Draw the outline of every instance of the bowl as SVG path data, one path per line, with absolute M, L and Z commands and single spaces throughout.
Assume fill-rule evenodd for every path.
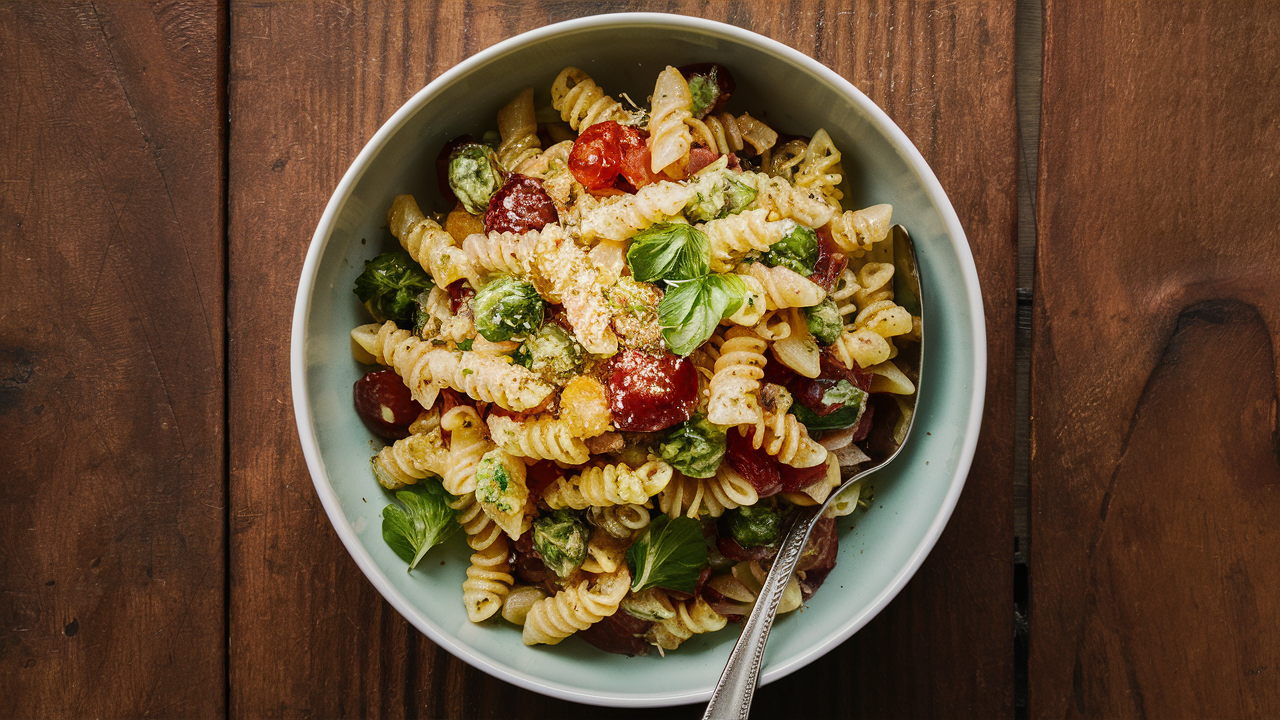
M 977 273 L 960 223 L 937 178 L 902 131 L 862 93 L 827 67 L 783 44 L 733 26 L 686 16 L 639 13 L 595 16 L 549 25 L 496 44 L 443 73 L 400 108 L 369 141 L 338 185 L 316 229 L 301 275 L 293 323 L 291 357 L 294 409 L 304 454 L 317 492 L 337 534 L 370 581 L 399 612 L 430 639 L 473 666 L 515 685 L 567 700 L 610 706 L 663 706 L 707 700 L 737 636 L 736 627 L 690 640 L 665 656 L 629 657 L 607 654 L 574 637 L 554 647 L 522 645 L 520 629 L 497 619 L 478 626 L 468 621 L 460 595 L 470 550 L 456 536 L 412 573 L 382 540 L 380 512 L 391 500 L 373 479 L 368 462 L 378 445 L 353 411 L 351 387 L 365 370 L 351 358 L 349 330 L 369 320 L 351 290 L 364 261 L 397 245 L 386 230 L 386 211 L 395 195 L 412 192 L 426 207 L 438 200 L 433 159 L 448 138 L 494 126 L 496 111 L 520 90 L 533 85 L 541 100 L 563 66 L 580 66 L 615 97 L 623 91 L 639 102 L 651 94 L 655 77 L 666 66 L 714 60 L 731 69 L 738 84 L 730 109 L 750 111 L 781 132 L 807 135 L 825 127 L 842 152 L 856 207 L 888 202 L 916 240 L 929 316 L 929 344 L 913 440 L 894 464 L 874 477 L 874 507 L 842 520 L 838 566 L 803 610 L 780 618 L 771 636 L 761 682 L 772 682 L 811 663 L 859 630 L 905 586 L 939 537 L 962 489 L 978 436 L 985 380 L 985 329 Z

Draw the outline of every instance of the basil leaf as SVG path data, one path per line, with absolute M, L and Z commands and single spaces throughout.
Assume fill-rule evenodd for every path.
M 669 283 L 669 287 L 658 308 L 659 322 L 664 340 L 672 351 L 681 356 L 686 356 L 699 346 L 708 340 L 721 320 L 732 315 L 740 308 L 747 295 L 747 286 L 738 275 L 730 274 L 710 275 L 690 280 Z
M 687 517 L 672 517 L 663 515 L 653 520 L 627 551 L 626 559 L 633 578 L 631 592 L 641 592 L 653 587 L 660 587 L 683 592 L 691 592 L 696 589 L 697 581 L 702 569 L 708 565 L 708 550 L 703 538 L 700 522 Z
M 396 498 L 401 504 L 392 504 L 384 508 L 382 531 L 384 540 L 397 555 L 409 563 L 409 571 L 413 570 L 429 549 L 443 541 L 460 527 L 455 518 L 456 512 L 448 505 L 452 498 L 443 488 L 438 479 L 428 478 L 395 493 Z
M 706 234 L 692 225 L 681 223 L 661 223 L 652 226 L 633 237 L 627 251 L 626 259 L 634 280 L 648 282 L 656 280 L 687 280 L 705 275 L 709 272 L 710 260 L 710 246 Z

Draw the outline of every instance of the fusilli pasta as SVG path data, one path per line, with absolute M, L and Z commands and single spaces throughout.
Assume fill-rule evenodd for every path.
M 575 436 L 564 421 L 548 416 L 540 416 L 521 421 L 506 416 L 492 415 L 487 420 L 493 438 L 500 448 L 514 455 L 539 460 L 553 460 L 569 465 L 578 465 L 587 462 L 589 453 L 583 440 Z
M 568 478 L 559 478 L 544 493 L 543 500 L 551 509 L 568 508 L 580 510 L 590 506 L 602 506 L 645 503 L 664 488 L 672 477 L 672 467 L 660 460 L 651 460 L 634 469 L 624 463 L 616 463 L 584 470 L 581 474 Z
M 758 400 L 758 394 L 766 360 L 763 354 L 768 345 L 750 330 L 737 325 L 729 329 L 723 337 L 710 383 L 710 394 L 708 402 L 708 420 L 719 425 L 755 424 L 761 419 L 761 410 Z
M 563 120 L 569 123 L 573 130 L 580 132 L 597 123 L 610 120 L 624 122 L 630 117 L 620 103 L 604 93 L 596 83 L 583 71 L 574 67 L 566 67 L 556 78 L 551 89 L 553 107 L 560 113 Z
M 686 123 L 692 116 L 690 109 L 692 98 L 686 81 L 676 68 L 669 66 L 658 76 L 653 95 L 651 114 L 648 130 L 652 173 L 659 173 L 686 156 L 692 143 L 691 133 Z
M 535 158 L 540 154 L 541 146 L 538 136 L 534 108 L 534 88 L 526 88 L 498 112 L 497 121 L 501 142 L 497 151 L 500 164 L 509 172 L 520 172 L 525 163 Z
M 466 279 L 478 287 L 478 281 L 463 251 L 455 245 L 453 237 L 435 222 L 424 215 L 412 195 L 400 195 L 395 198 L 388 212 L 387 219 L 390 230 L 410 256 L 427 270 L 437 286 L 446 287 L 458 279 Z
M 526 615 L 523 633 L 523 641 L 526 645 L 543 644 L 554 645 L 576 632 L 584 629 L 616 612 L 621 601 L 628 591 L 631 580 L 629 572 L 625 565 L 612 573 L 582 580 L 559 592 L 554 596 L 534 603 Z
M 754 250 L 763 252 L 795 229 L 795 223 L 787 220 L 768 221 L 768 210 L 761 208 L 718 219 L 712 220 L 700 226 L 707 236 L 711 250 L 711 268 L 713 272 L 726 272 L 748 253 Z
M 759 262 L 740 264 L 737 273 L 755 278 L 763 287 L 767 310 L 775 310 L 784 308 L 811 307 L 821 302 L 826 296 L 825 290 L 814 282 L 788 268 L 781 266 L 771 267 Z

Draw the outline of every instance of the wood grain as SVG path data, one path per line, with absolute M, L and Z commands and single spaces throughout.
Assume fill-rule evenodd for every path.
M 0 4 L 0 296 L 0 691 L 0 716 L 215 716 L 225 707 L 223 343 L 223 272 L 221 76 L 222 10 L 216 3 L 27 2 Z
M 1280 180 L 1280 7 L 1273 3 L 1079 3 L 1047 2 L 1033 364 L 1030 716 L 1034 717 L 1273 717 L 1280 713 L 1280 642 L 1272 631 L 1280 620 L 1280 540 L 1274 532 L 1280 509 L 1280 467 L 1276 432 L 1277 362 L 1274 342 L 1280 329 Z
M 980 3 L 791 3 L 786 14 L 767 3 L 489 2 L 422 4 L 232 3 L 230 202 L 230 422 L 232 467 L 231 714 L 239 716 L 324 716 L 351 715 L 470 717 L 598 716 L 600 709 L 559 702 L 507 685 L 461 663 L 415 632 L 379 598 L 337 541 L 310 487 L 289 411 L 287 338 L 292 295 L 312 228 L 340 176 L 375 129 L 419 87 L 457 62 L 500 39 L 555 21 L 602 11 L 667 10 L 720 19 L 777 38 L 833 66 L 889 111 L 923 152 L 950 192 L 978 259 L 992 332 L 989 405 L 977 462 L 949 528 L 913 582 L 873 624 L 810 669 L 759 692 L 756 714 L 875 716 L 1007 716 L 1012 714 L 1011 490 L 1015 228 L 1017 151 L 1012 68 L 1013 1 Z M 688 706 L 673 713 L 696 717 L 702 709 Z M 815 682 L 832 682 L 831 690 L 814 693 Z

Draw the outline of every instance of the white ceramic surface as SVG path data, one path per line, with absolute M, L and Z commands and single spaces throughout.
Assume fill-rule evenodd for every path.
M 367 462 L 377 446 L 351 407 L 351 386 L 365 372 L 350 356 L 348 330 L 369 320 L 350 290 L 365 260 L 396 246 L 385 227 L 385 212 L 395 194 L 412 192 L 425 207 L 440 206 L 432 161 L 447 139 L 493 127 L 495 112 L 520 89 L 533 85 L 544 104 L 552 79 L 566 64 L 585 68 L 610 94 L 626 93 L 641 102 L 663 66 L 714 60 L 732 69 L 738 87 L 729 109 L 748 110 L 782 132 L 807 135 L 824 126 L 842 151 L 853 194 L 851 205 L 894 204 L 894 221 L 906 224 L 918 244 L 930 334 L 914 441 L 892 468 L 876 475 L 873 509 L 842 521 L 838 564 L 819 593 L 801 611 L 780 619 L 772 634 L 762 679 L 767 684 L 814 661 L 862 627 L 903 588 L 938 538 L 961 492 L 977 441 L 985 383 L 986 341 L 978 279 L 964 234 L 943 189 L 910 141 L 879 108 L 835 72 L 787 46 L 735 27 L 681 15 L 621 14 L 590 17 L 541 28 L 490 47 L 441 75 L 396 112 L 367 144 L 337 187 L 316 229 L 300 280 L 292 334 L 293 401 L 302 446 L 318 494 L 338 535 L 365 574 L 390 603 L 428 637 L 470 664 L 517 685 L 568 700 L 614 706 L 672 705 L 707 699 L 735 638 L 734 628 L 693 639 L 668 656 L 626 657 L 601 653 L 575 637 L 555 647 L 524 647 L 519 629 L 496 620 L 479 626 L 467 622 L 460 592 L 469 553 L 460 536 L 438 549 L 412 575 L 380 538 L 380 512 L 391 500 L 374 481 Z

